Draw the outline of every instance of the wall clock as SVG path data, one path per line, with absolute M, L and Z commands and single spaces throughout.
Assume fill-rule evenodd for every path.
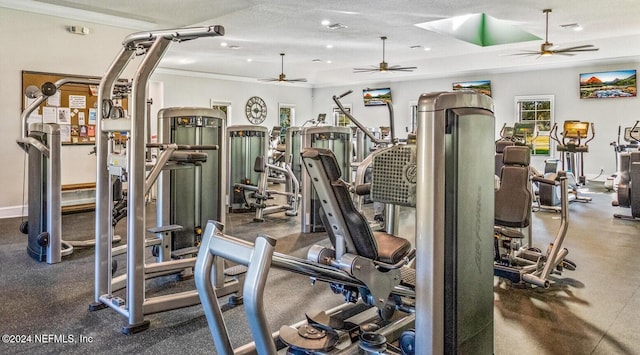
M 266 118 L 267 114 L 267 108 L 266 104 L 263 99 L 257 96 L 254 96 L 249 99 L 246 104 L 245 109 L 246 116 L 249 121 L 253 124 L 259 124 L 263 122 Z

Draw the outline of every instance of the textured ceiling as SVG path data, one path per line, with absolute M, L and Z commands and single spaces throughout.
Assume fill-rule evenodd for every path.
M 379 1 L 307 0 L 238 0 L 230 1 L 208 0 L 38 0 L 0 0 L 0 6 L 129 28 L 133 31 L 170 28 L 206 24 L 224 25 L 226 37 L 192 41 L 173 46 L 159 67 L 249 78 L 277 77 L 280 72 L 280 52 L 286 52 L 284 70 L 289 78 L 306 77 L 312 85 L 321 86 L 359 82 L 447 76 L 465 73 L 484 73 L 525 70 L 586 64 L 591 62 L 604 63 L 640 61 L 640 0 L 616 0 L 615 4 L 592 0 L 553 1 L 549 0 L 514 1 L 510 0 L 461 0 L 433 1 L 415 0 Z M 583 53 L 570 57 L 555 56 L 548 58 L 509 56 L 521 50 L 537 50 L 543 40 L 483 47 L 419 28 L 415 24 L 473 13 L 483 13 L 511 23 L 541 38 L 545 36 L 545 19 L 542 10 L 546 8 L 553 8 L 549 21 L 549 40 L 560 47 L 590 44 L 600 48 L 599 52 Z M 383 58 L 380 36 L 386 36 L 386 60 L 390 65 L 417 66 L 417 70 L 411 73 L 391 73 L 353 74 L 352 68 L 379 64 Z M 322 20 L 347 25 L 346 29 L 332 30 L 320 24 Z M 584 29 L 578 33 L 560 26 L 578 22 Z M 219 46 L 224 40 L 228 47 Z

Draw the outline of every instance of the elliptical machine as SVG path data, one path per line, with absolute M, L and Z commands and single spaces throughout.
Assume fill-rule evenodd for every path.
M 611 202 L 613 206 L 631 208 L 631 215 L 614 214 L 614 218 L 637 221 L 640 217 L 640 188 L 633 188 L 633 181 L 640 182 L 640 151 L 636 150 L 629 152 L 619 152 L 617 155 L 617 164 L 619 171 L 617 174 L 618 181 L 617 188 L 617 200 Z M 640 121 L 636 121 L 633 127 L 628 130 L 629 139 L 634 141 L 640 144 L 638 125 Z M 625 130 L 625 139 L 627 135 L 627 130 Z
M 623 139 L 626 142 L 621 144 L 620 138 L 622 131 L 622 126 L 618 126 L 618 131 L 617 140 L 610 143 L 614 150 L 616 162 L 616 171 L 612 176 L 608 177 L 605 183 L 605 187 L 608 191 L 617 190 L 622 174 L 623 163 L 628 166 L 628 162 L 623 161 L 628 158 L 628 152 L 637 151 L 640 147 L 638 137 L 640 137 L 640 127 L 638 127 L 638 122 L 637 120 L 633 127 L 625 127 Z M 625 180 L 628 180 L 628 176 L 625 176 Z M 627 153 L 626 155 L 620 153 Z
M 584 162 L 584 153 L 588 153 L 589 149 L 588 143 L 595 138 L 595 131 L 594 124 L 589 122 L 573 121 L 568 120 L 564 122 L 563 126 L 562 141 L 557 135 L 558 125 L 554 123 L 550 132 L 550 138 L 555 141 L 557 150 L 560 154 L 560 159 L 547 159 L 545 162 L 544 178 L 553 180 L 558 173 L 558 166 L 566 174 L 568 185 L 568 202 L 577 202 L 588 203 L 593 199 L 579 195 L 579 187 L 586 185 L 586 179 L 583 172 Z M 538 184 L 537 210 L 548 210 L 560 212 L 562 195 L 559 187 L 547 184 Z M 591 134 L 589 138 L 589 130 L 591 130 Z

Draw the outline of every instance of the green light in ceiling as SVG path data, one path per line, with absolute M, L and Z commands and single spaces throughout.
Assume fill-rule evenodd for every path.
M 540 40 L 541 38 L 523 30 L 508 21 L 497 19 L 484 13 L 479 13 L 454 17 L 447 19 L 433 21 L 415 24 L 415 26 L 438 33 L 448 35 L 461 40 L 481 46 L 488 46 L 529 41 L 536 40 Z

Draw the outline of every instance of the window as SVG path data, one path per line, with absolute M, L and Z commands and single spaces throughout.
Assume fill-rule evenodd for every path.
M 332 109 L 333 115 L 333 119 L 334 125 L 342 127 L 348 126 L 352 125 L 348 117 L 336 106 L 335 105 Z M 351 106 L 350 104 L 343 104 L 345 111 L 351 114 L 352 113 Z
M 550 131 L 554 121 L 553 113 L 554 99 L 554 95 L 539 95 L 535 96 L 515 96 L 515 104 L 517 123 L 514 128 L 514 135 L 519 135 L 531 149 L 531 155 L 547 156 L 551 155 Z
M 287 129 L 292 126 L 295 122 L 295 105 L 289 104 L 279 103 L 279 126 L 281 127 L 280 136 L 280 142 L 283 143 L 285 142 Z
M 231 120 L 231 102 L 229 101 L 218 101 L 211 99 L 210 103 L 210 107 L 213 109 L 218 109 L 225 113 L 227 121 L 227 124 L 230 124 Z

